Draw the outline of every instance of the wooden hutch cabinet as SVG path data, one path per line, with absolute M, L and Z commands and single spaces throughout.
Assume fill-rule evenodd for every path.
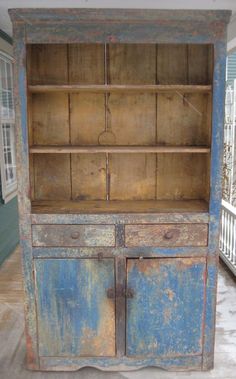
M 14 26 L 17 133 L 17 147 L 20 224 L 26 297 L 27 367 L 38 370 L 74 370 L 88 365 L 107 370 L 133 369 L 146 366 L 157 366 L 171 370 L 210 369 L 213 365 L 214 333 L 219 232 L 221 200 L 221 160 L 223 143 L 224 91 L 226 44 L 226 26 L 230 16 L 229 11 L 195 11 L 80 9 L 13 9 L 9 11 Z

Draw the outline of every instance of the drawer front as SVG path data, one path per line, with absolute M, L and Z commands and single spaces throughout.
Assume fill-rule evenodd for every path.
M 126 225 L 125 230 L 125 244 L 127 247 L 150 246 L 165 247 L 169 247 L 200 246 L 207 246 L 208 236 L 208 224 L 159 224 L 157 225 Z
M 33 246 L 39 246 L 58 247 L 62 246 L 66 247 L 75 246 L 87 247 L 105 246 L 115 246 L 115 225 L 32 225 L 32 234 Z

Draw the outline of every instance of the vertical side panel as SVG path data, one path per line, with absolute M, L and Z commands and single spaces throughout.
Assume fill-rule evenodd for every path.
M 211 369 L 213 366 L 213 359 L 215 328 L 216 291 L 218 266 L 219 239 L 221 210 L 222 186 L 222 170 L 223 148 L 223 136 L 224 114 L 225 84 L 226 62 L 226 42 L 224 40 L 216 43 L 214 47 L 214 60 L 213 83 L 213 102 L 212 125 L 212 137 L 211 160 L 211 170 L 210 179 L 211 183 L 210 206 L 209 240 L 208 263 L 208 273 L 206 291 L 206 301 L 204 337 L 203 356 L 203 360 L 202 365 L 203 369 Z
M 25 330 L 27 350 L 27 367 L 30 369 L 39 369 L 38 351 L 37 344 L 36 309 L 35 304 L 34 271 L 32 255 L 31 238 L 30 207 L 30 191 L 29 170 L 28 147 L 27 109 L 27 88 L 26 69 L 25 65 L 26 59 L 25 34 L 25 27 L 21 24 L 14 24 L 14 55 L 15 59 L 14 72 L 15 103 L 16 117 L 16 143 L 17 163 L 20 163 L 17 168 L 18 190 L 18 203 L 20 226 L 20 241 L 23 257 L 23 269 L 25 297 Z
M 209 254 L 213 255 L 218 251 L 219 227 L 221 208 L 222 186 L 222 170 L 223 148 L 223 136 L 224 114 L 225 84 L 226 62 L 226 45 L 224 42 L 220 42 L 215 45 L 214 56 L 214 65 L 213 88 L 213 103 L 212 126 L 212 136 L 211 159 L 211 184 L 210 207 L 209 243 Z

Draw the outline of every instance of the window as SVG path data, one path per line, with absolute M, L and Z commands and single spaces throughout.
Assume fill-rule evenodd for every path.
M 17 184 L 16 177 L 16 169 L 15 146 L 15 121 L 13 97 L 13 86 L 12 63 L 11 58 L 0 52 L 0 161 L 1 179 L 3 200 L 6 202 L 16 195 Z

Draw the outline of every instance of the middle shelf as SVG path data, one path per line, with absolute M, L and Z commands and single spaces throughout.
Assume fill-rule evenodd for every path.
M 144 84 L 140 85 L 130 84 L 84 84 L 63 84 L 59 85 L 53 84 L 40 84 L 42 85 L 37 84 L 35 85 L 29 85 L 28 89 L 30 93 L 38 93 L 59 92 L 78 93 L 82 92 L 89 93 L 138 93 L 142 92 L 153 93 L 173 92 L 190 93 L 211 93 L 212 89 L 211 85 L 171 84 Z
M 210 153 L 210 147 L 206 146 L 163 146 L 159 145 L 147 146 L 132 146 L 96 145 L 79 146 L 77 145 L 36 145 L 30 147 L 29 151 L 33 154 L 44 153 L 84 153 L 88 154 L 99 153 Z

